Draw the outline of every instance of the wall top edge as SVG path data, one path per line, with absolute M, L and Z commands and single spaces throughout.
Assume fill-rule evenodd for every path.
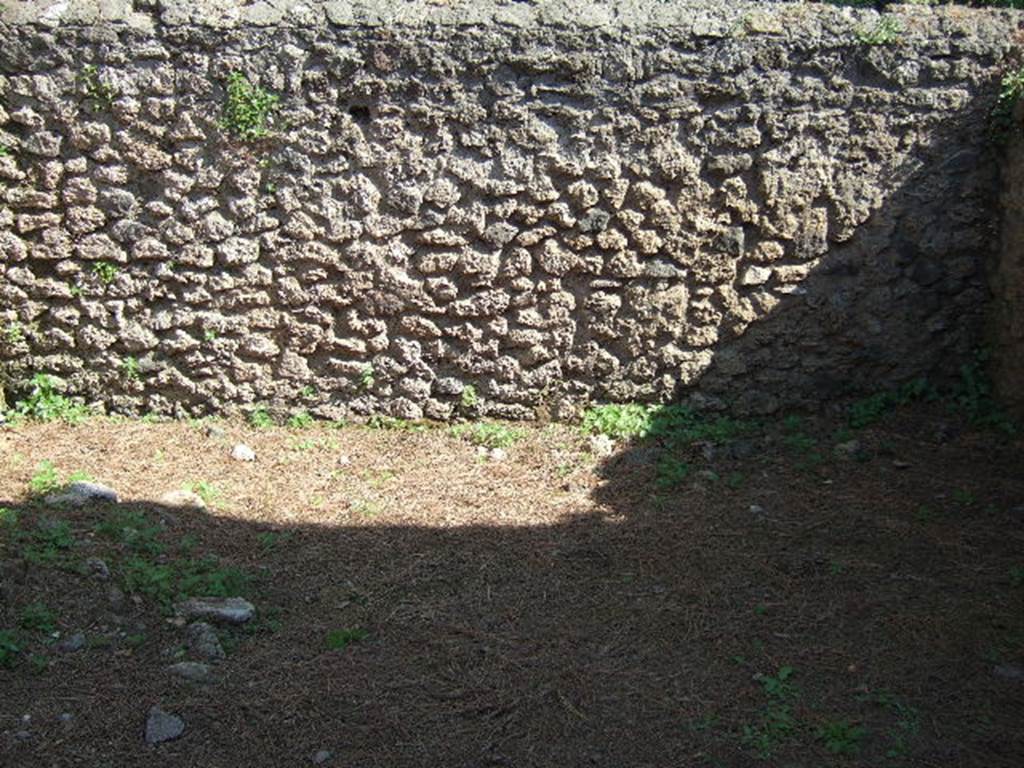
M 671 29 L 697 37 L 738 37 L 746 35 L 812 36 L 843 27 L 878 24 L 877 11 L 816 3 L 719 0 L 360 0 L 343 2 L 324 0 L 4 0 L 0 5 L 0 22 L 11 27 L 59 28 L 64 27 L 119 26 L 149 33 L 168 27 L 203 27 L 222 30 L 272 27 L 311 29 L 330 27 L 380 28 L 492 27 L 498 30 L 537 27 L 576 29 Z M 901 22 L 908 33 L 934 34 L 939 31 L 988 36 L 1024 27 L 1024 11 L 946 6 L 892 5 L 887 12 Z

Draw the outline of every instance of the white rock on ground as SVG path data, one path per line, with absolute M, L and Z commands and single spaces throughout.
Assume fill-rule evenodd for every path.
M 242 624 L 250 620 L 254 615 L 255 607 L 250 603 L 242 598 L 234 597 L 227 598 L 211 597 L 202 597 L 190 599 L 175 605 L 175 612 L 187 619 L 201 619 L 230 624 Z
M 179 508 L 190 508 L 205 509 L 206 505 L 202 498 L 197 494 L 191 491 L 183 490 L 173 490 L 164 494 L 159 498 L 158 502 L 165 506 Z
M 615 443 L 609 436 L 602 434 L 598 434 L 590 437 L 589 444 L 591 453 L 598 458 L 606 458 L 612 455 L 615 449 Z
M 256 455 L 252 448 L 247 445 L 241 443 L 234 446 L 231 453 L 231 457 L 235 460 L 239 461 L 250 462 L 255 461 Z
M 116 491 L 102 484 L 82 481 L 77 481 L 70 484 L 58 492 L 46 496 L 44 501 L 48 504 L 78 507 L 91 503 L 116 503 L 120 500 Z
M 156 744 L 176 739 L 184 733 L 185 725 L 183 719 L 172 713 L 165 712 L 159 705 L 155 705 L 149 710 L 145 728 L 145 739 L 148 744 Z

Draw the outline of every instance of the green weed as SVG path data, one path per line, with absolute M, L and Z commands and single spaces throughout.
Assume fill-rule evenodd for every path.
M 330 631 L 327 635 L 326 640 L 327 648 L 331 650 L 342 650 L 353 643 L 361 641 L 365 639 L 369 636 L 369 632 L 363 628 L 353 628 L 349 629 L 339 629 Z
M 160 526 L 150 523 L 144 514 L 135 510 L 118 508 L 109 512 L 104 520 L 95 527 L 95 532 L 99 535 L 125 545 L 132 552 L 148 555 L 158 555 L 164 552 L 165 546 L 156 539 L 163 530 Z
M 686 462 L 672 456 L 664 455 L 658 460 L 656 470 L 656 484 L 661 488 L 671 488 L 679 485 L 689 476 L 691 469 L 690 465 Z
M 19 538 L 24 545 L 22 552 L 23 557 L 30 562 L 41 565 L 59 564 L 64 561 L 67 552 L 73 548 L 75 541 L 69 525 L 66 521 L 39 523 L 33 531 L 19 532 Z
M 720 443 L 744 434 L 751 430 L 751 424 L 726 417 L 706 418 L 682 405 L 647 406 L 638 404 L 612 404 L 593 407 L 584 413 L 582 428 L 588 434 L 603 434 L 615 440 L 655 438 L 662 440 L 670 446 L 682 446 L 701 441 Z
M 855 402 L 848 409 L 848 425 L 854 429 L 861 429 L 876 423 L 885 415 L 894 409 L 919 399 L 932 400 L 938 396 L 936 390 L 923 378 L 918 378 L 896 389 L 875 394 Z
M 367 364 L 360 373 L 359 382 L 359 387 L 361 390 L 368 391 L 374 386 L 375 382 L 374 368 L 372 364 Z
M 274 421 L 266 407 L 261 406 L 253 410 L 249 415 L 248 420 L 251 426 L 261 429 L 270 428 L 274 426 Z
M 525 433 L 521 430 L 501 424 L 490 422 L 475 422 L 469 424 L 459 425 L 451 429 L 451 433 L 456 436 L 467 440 L 472 444 L 492 449 L 497 448 L 507 448 L 524 437 Z
M 74 482 L 92 482 L 91 476 L 81 471 L 74 472 L 64 480 L 51 461 L 45 460 L 38 464 L 36 472 L 30 479 L 29 487 L 32 494 L 38 496 L 45 495 L 59 490 Z
M 463 389 L 460 398 L 460 404 L 463 409 L 469 410 L 475 408 L 479 403 L 479 398 L 476 390 L 473 385 L 466 385 Z
M 817 730 L 818 738 L 823 741 L 826 749 L 833 754 L 846 755 L 856 754 L 859 750 L 861 742 L 867 732 L 865 728 L 853 724 L 845 720 L 827 722 Z
M 991 356 L 987 350 L 982 349 L 977 351 L 971 361 L 960 367 L 960 378 L 951 395 L 953 407 L 964 414 L 973 425 L 984 428 L 989 428 L 1011 436 L 1017 434 L 1017 427 L 995 399 L 992 384 L 985 370 Z
M 17 416 L 44 422 L 59 420 L 72 424 L 78 424 L 91 414 L 87 407 L 77 403 L 57 392 L 58 380 L 50 375 L 40 373 L 34 375 L 30 381 L 31 388 L 27 398 L 16 403 L 12 412 Z
M 18 515 L 16 511 L 6 507 L 0 507 L 0 529 L 13 529 L 17 527 L 19 520 Z
M 146 596 L 168 607 L 172 602 L 195 596 L 230 597 L 243 595 L 248 589 L 248 577 L 238 568 L 222 566 L 216 556 L 157 564 L 138 556 L 127 559 L 121 566 L 126 591 Z
M 272 94 L 253 84 L 240 72 L 235 71 L 228 76 L 226 87 L 226 99 L 220 124 L 221 128 L 238 139 L 244 141 L 252 141 L 264 138 L 268 136 L 273 114 L 278 108 L 279 99 L 277 95 Z
M 1024 566 L 1012 566 L 1009 571 L 1009 582 L 1011 587 L 1016 589 L 1017 588 L 1024 587 Z
M 114 282 L 121 271 L 116 265 L 105 261 L 99 261 L 94 264 L 92 269 L 93 273 L 103 284 L 108 286 Z
M 128 381 L 136 381 L 140 378 L 141 372 L 139 361 L 134 357 L 130 356 L 123 359 L 120 366 L 122 374 Z
M 790 706 L 784 702 L 796 697 L 797 690 L 790 681 L 795 672 L 792 667 L 784 666 L 774 676 L 760 674 L 755 676 L 769 700 L 757 723 L 753 725 L 747 724 L 742 727 L 742 740 L 745 745 L 751 748 L 763 759 L 769 757 L 781 743 L 795 732 L 797 725 Z
M 296 429 L 303 429 L 309 427 L 314 423 L 314 419 L 309 413 L 304 410 L 300 410 L 290 417 L 287 423 L 289 427 Z
M 268 531 L 257 534 L 257 540 L 260 546 L 266 550 L 273 550 L 291 541 L 293 537 L 293 532 L 278 532 Z
M 1001 145 L 1007 141 L 1015 130 L 1019 131 L 1021 126 L 1015 126 L 1013 118 L 1016 105 L 1024 93 L 1024 66 L 1008 72 L 1002 78 L 998 95 L 989 115 L 990 136 L 995 143 Z
M 85 65 L 79 75 L 79 80 L 82 85 L 87 100 L 90 104 L 92 111 L 108 110 L 112 107 L 114 99 L 118 96 L 117 89 L 110 85 L 101 81 L 99 71 L 95 65 Z
M 792 684 L 791 679 L 794 674 L 793 667 L 785 666 L 780 668 L 774 676 L 760 674 L 755 677 L 760 683 L 766 695 L 773 698 L 782 700 L 792 698 L 796 695 L 797 690 Z
M 220 490 L 214 484 L 207 481 L 200 481 L 186 486 L 185 490 L 195 493 L 201 498 L 206 506 L 212 509 L 214 505 L 220 501 L 222 495 Z
M 903 31 L 897 19 L 884 15 L 872 28 L 862 28 L 857 30 L 855 34 L 858 41 L 865 45 L 876 46 L 896 44 L 899 40 Z
M 38 631 L 47 634 L 54 632 L 56 628 L 56 615 L 44 604 L 40 602 L 36 602 L 28 605 L 22 610 L 19 621 L 21 628 L 30 631 Z
M 10 630 L 2 630 L 0 633 L 0 667 L 9 668 L 14 666 L 18 655 L 22 650 L 15 633 Z

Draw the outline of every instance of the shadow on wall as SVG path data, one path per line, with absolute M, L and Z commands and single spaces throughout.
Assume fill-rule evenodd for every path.
M 71 28 L 54 33 L 94 54 L 102 66 L 90 75 L 123 94 L 85 116 L 40 97 L 45 80 L 60 94 L 78 80 L 59 52 L 35 56 L 29 42 L 14 41 L 3 66 L 11 75 L 8 133 L 23 151 L 2 163 L 32 192 L 14 196 L 3 236 L 7 329 L 1 351 L 11 378 L 46 369 L 67 378 L 72 388 L 121 411 L 184 414 L 231 411 L 264 403 L 330 418 L 378 411 L 401 417 L 568 415 L 586 401 L 681 400 L 750 415 L 818 403 L 841 394 L 876 390 L 922 375 L 949 375 L 979 343 L 987 294 L 983 270 L 995 244 L 995 164 L 986 142 L 989 83 L 999 56 L 933 40 L 921 48 L 860 44 L 846 27 L 806 49 L 770 34 L 708 39 L 655 30 L 614 45 L 595 32 L 542 29 L 494 40 L 451 30 L 443 40 L 377 38 L 367 31 L 315 47 L 298 31 L 252 32 L 214 44 L 197 29 L 178 30 L 197 50 L 188 73 L 121 66 Z M 245 146 L 223 135 L 216 85 L 228 71 L 249 67 L 283 96 L 281 118 L 294 121 L 283 140 Z M 62 214 L 34 211 L 58 192 L 74 204 Z M 175 127 L 153 140 L 156 118 Z
M 1019 555 L 1008 505 L 1021 501 L 1019 452 L 980 456 L 901 441 L 902 456 L 920 468 L 899 472 L 882 462 L 837 466 L 830 486 L 815 472 L 798 471 L 767 443 L 733 467 L 747 476 L 742 486 L 705 480 L 661 487 L 654 472 L 657 443 L 628 448 L 605 462 L 588 494 L 573 489 L 587 469 L 560 479 L 548 449 L 512 451 L 508 463 L 474 463 L 469 445 L 460 456 L 433 449 L 429 438 L 405 433 L 405 450 L 383 442 L 377 450 L 420 452 L 434 483 L 401 476 L 394 514 L 423 524 L 379 525 L 350 507 L 346 524 L 275 523 L 137 501 L 112 510 L 101 506 L 62 511 L 7 501 L 29 537 L 17 544 L 5 518 L 0 629 L 14 627 L 28 605 L 42 602 L 59 615 L 61 628 L 87 630 L 88 650 L 63 655 L 41 645 L 51 669 L 32 676 L 28 660 L 0 673 L 0 762 L 11 766 L 113 761 L 124 768 L 152 765 L 155 753 L 170 766 L 296 765 L 324 748 L 343 764 L 390 766 L 747 766 L 758 756 L 791 766 L 819 766 L 836 758 L 820 730 L 831 726 L 852 743 L 848 765 L 878 765 L 892 749 L 916 765 L 1007 766 L 1023 753 L 1016 683 L 994 678 L 985 656 L 1021 626 L 1004 575 Z M 245 569 L 259 616 L 251 631 L 220 630 L 230 656 L 214 667 L 214 683 L 186 684 L 164 669 L 179 658 L 186 630 L 167 621 L 156 598 L 192 578 L 191 591 L 231 590 L 236 581 L 225 566 Z M 142 743 L 144 715 L 154 703 L 185 719 L 185 736 L 153 750 Z M 61 557 L 106 556 L 113 581 L 59 569 Z M 111 464 L 109 451 L 64 435 L 80 465 Z M 21 559 L 30 545 L 45 559 L 47 541 L 77 541 L 44 566 Z M 983 494 L 969 511 L 934 498 L 953 487 Z M 130 583 L 142 600 L 108 601 L 108 587 Z M 293 507 L 301 502 L 276 496 L 245 511 L 260 517 L 262 505 Z M 252 484 L 282 470 L 245 464 Z M 494 495 L 499 487 L 516 505 L 509 516 Z M 70 524 L 61 539 L 45 521 L 60 518 Z M 210 552 L 225 558 L 218 566 L 197 567 Z M 937 519 L 915 518 L 926 500 Z

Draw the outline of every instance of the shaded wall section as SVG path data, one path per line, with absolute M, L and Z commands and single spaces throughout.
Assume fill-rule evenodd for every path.
M 1003 166 L 1002 223 L 1002 238 L 998 264 L 994 274 L 994 357 L 993 361 L 994 377 L 999 396 L 1018 417 L 1024 416 L 1024 141 L 1018 128 L 1011 137 Z M 1020 126 L 1024 120 L 1023 104 L 1017 105 L 1015 125 Z
M 0 210 L 0 363 L 8 383 L 45 370 L 63 378 L 70 390 L 120 411 L 186 414 L 244 409 L 259 403 L 331 417 L 378 412 L 404 417 L 569 415 L 587 401 L 680 400 L 750 415 L 953 372 L 982 338 L 988 290 L 984 269 L 997 248 L 997 168 L 985 121 L 1021 13 L 905 7 L 881 25 L 876 12 L 804 4 L 518 3 L 244 4 L 226 1 L 200 3 L 6 3 L 1 31 Z M 279 98 L 265 137 L 242 140 L 224 123 L 232 75 Z

